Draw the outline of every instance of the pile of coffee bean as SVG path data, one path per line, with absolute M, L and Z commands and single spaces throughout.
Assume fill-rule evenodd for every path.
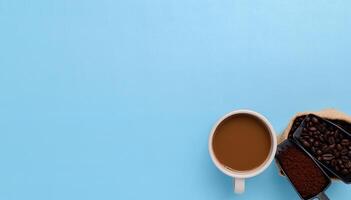
M 296 117 L 293 122 L 292 126 L 288 134 L 289 139 L 290 138 L 293 138 L 293 134 L 295 131 L 300 125 L 303 121 L 307 115 L 302 115 L 297 117 Z M 324 118 L 322 119 L 328 120 L 342 128 L 350 133 L 351 133 L 351 124 L 348 122 L 342 120 L 332 119 L 328 119 Z
M 335 173 L 338 175 L 344 176 L 351 175 L 351 139 L 349 135 L 348 135 L 332 124 L 325 121 L 321 120 L 314 116 L 308 115 L 304 120 L 302 127 L 301 134 L 297 137 L 298 141 L 302 144 L 304 148 L 308 150 L 311 154 Z

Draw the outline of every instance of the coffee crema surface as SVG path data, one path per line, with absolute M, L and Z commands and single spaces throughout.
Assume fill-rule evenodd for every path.
M 254 116 L 247 114 L 236 114 L 229 117 L 222 121 L 216 129 L 213 137 L 213 151 L 218 161 L 227 168 L 234 171 L 246 171 L 255 169 L 265 162 L 270 153 L 271 147 L 271 137 L 268 128 L 262 120 Z

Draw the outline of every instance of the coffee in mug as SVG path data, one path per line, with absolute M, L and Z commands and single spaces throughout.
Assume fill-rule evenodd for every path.
M 248 110 L 238 110 L 227 114 L 216 123 L 211 132 L 209 142 L 209 149 L 212 160 L 219 169 L 226 174 L 234 178 L 234 188 L 236 193 L 242 193 L 244 190 L 244 179 L 257 175 L 267 168 L 274 158 L 277 143 L 275 133 L 268 120 L 260 114 L 256 112 Z
M 215 130 L 212 143 L 215 156 L 222 165 L 231 170 L 238 171 L 247 171 L 252 170 L 262 165 L 269 155 L 271 146 L 271 140 L 268 127 L 266 126 L 264 122 L 255 116 L 243 113 L 231 116 L 222 121 Z

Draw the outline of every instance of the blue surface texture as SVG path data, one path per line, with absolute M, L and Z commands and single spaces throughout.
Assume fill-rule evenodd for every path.
M 225 113 L 238 108 L 247 108 L 255 110 L 267 116 L 278 133 L 282 131 L 296 112 L 334 107 L 351 115 L 351 54 L 351 1 L 347 0 L 201 0 L 39 0 L 33 1 L 17 0 L 0 0 L 0 200 L 116 200 L 142 199 L 153 200 L 216 200 L 247 199 L 292 200 L 298 198 L 286 179 L 279 176 L 275 165 L 271 165 L 264 173 L 247 181 L 247 191 L 241 196 L 233 194 L 231 179 L 218 171 L 210 160 L 207 148 L 208 134 L 214 122 Z M 340 183 L 335 183 L 326 191 L 332 200 L 351 200 L 351 187 Z

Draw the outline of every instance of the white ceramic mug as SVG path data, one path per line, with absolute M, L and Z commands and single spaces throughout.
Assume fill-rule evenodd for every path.
M 220 118 L 215 124 L 212 129 L 209 138 L 209 142 L 208 146 L 210 155 L 212 160 L 217 168 L 224 173 L 229 176 L 233 178 L 234 188 L 235 193 L 243 193 L 245 190 L 245 179 L 255 176 L 259 174 L 265 170 L 270 164 L 274 158 L 276 151 L 277 145 L 277 141 L 275 132 L 272 126 L 268 120 L 262 115 L 254 111 L 250 110 L 246 110 L 242 109 L 243 110 L 236 110 L 229 113 Z M 234 171 L 227 168 L 222 165 L 217 159 L 214 153 L 213 148 L 213 136 L 219 124 L 225 119 L 236 114 L 248 114 L 256 117 L 262 121 L 267 127 L 269 131 L 271 142 L 270 152 L 265 161 L 258 167 L 254 169 L 247 171 Z

